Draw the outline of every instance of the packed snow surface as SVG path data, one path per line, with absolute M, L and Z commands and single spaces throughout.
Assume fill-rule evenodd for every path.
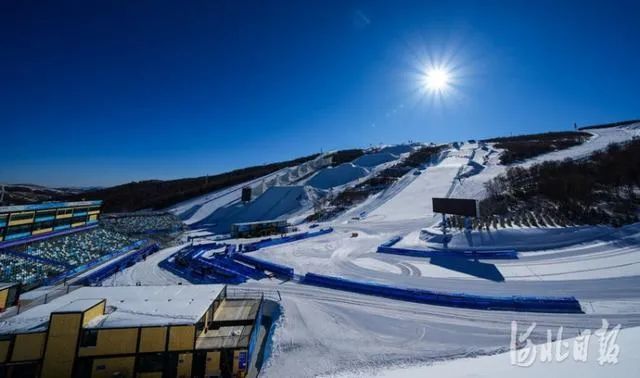
M 366 154 L 360 157 L 353 161 L 353 164 L 363 167 L 373 167 L 398 159 L 397 155 L 387 152 L 376 152 L 378 153 Z
M 321 170 L 309 180 L 308 180 L 306 184 L 319 189 L 327 189 L 343 185 L 363 177 L 367 175 L 369 172 L 366 168 L 360 167 L 352 163 L 345 163 L 335 167 L 328 167 Z

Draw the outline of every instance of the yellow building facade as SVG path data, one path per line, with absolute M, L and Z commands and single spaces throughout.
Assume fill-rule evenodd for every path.
M 81 288 L 51 302 L 34 308 L 6 320 L 7 326 L 0 328 L 0 377 L 132 377 L 244 377 L 248 372 L 258 333 L 263 299 L 227 299 L 225 285 L 178 286 Z

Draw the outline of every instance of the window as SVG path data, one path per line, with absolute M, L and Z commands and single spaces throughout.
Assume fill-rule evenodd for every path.
M 31 229 L 31 224 L 26 224 L 28 225 L 15 226 L 9 227 L 7 231 L 7 236 L 17 234 L 30 233 Z
M 81 345 L 81 347 L 94 347 L 97 345 L 97 341 L 98 331 L 96 330 L 84 330 L 82 334 Z
M 26 213 L 17 213 L 11 214 L 11 221 L 14 221 L 32 219 L 34 216 L 34 212 L 30 212 Z
M 146 354 L 138 356 L 138 364 L 137 371 L 141 373 L 144 372 L 156 372 L 163 371 L 164 367 L 164 363 L 165 357 L 163 353 L 155 353 L 153 354 Z

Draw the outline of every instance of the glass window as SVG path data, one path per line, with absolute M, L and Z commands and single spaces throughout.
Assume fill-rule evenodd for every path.
M 163 353 L 155 353 L 153 354 L 146 354 L 138 356 L 138 367 L 137 371 L 142 373 L 143 372 L 156 372 L 163 371 L 165 358 Z
M 81 346 L 84 347 L 94 347 L 97 345 L 97 341 L 98 331 L 96 330 L 90 329 L 92 330 L 83 330 L 81 342 Z
M 22 233 L 30 233 L 31 228 L 31 224 L 26 224 L 28 225 L 13 226 L 8 228 L 7 233 L 7 235 L 19 234 Z
M 30 212 L 28 213 L 17 213 L 11 214 L 11 219 L 12 221 L 19 220 L 32 219 L 34 215 L 34 212 Z

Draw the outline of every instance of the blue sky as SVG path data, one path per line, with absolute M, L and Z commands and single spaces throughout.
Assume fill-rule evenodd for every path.
M 584 125 L 639 117 L 640 105 L 640 3 L 636 1 L 198 1 L 187 2 L 145 1 L 38 2 L 6 0 L 0 3 L 0 182 L 41 184 L 54 186 L 111 185 L 135 180 L 176 178 L 213 174 L 240 167 L 294 158 L 321 151 L 409 141 L 447 141 L 572 128 L 573 122 Z M 427 93 L 420 86 L 420 77 L 430 62 L 446 63 L 453 75 L 451 89 L 439 96 Z

